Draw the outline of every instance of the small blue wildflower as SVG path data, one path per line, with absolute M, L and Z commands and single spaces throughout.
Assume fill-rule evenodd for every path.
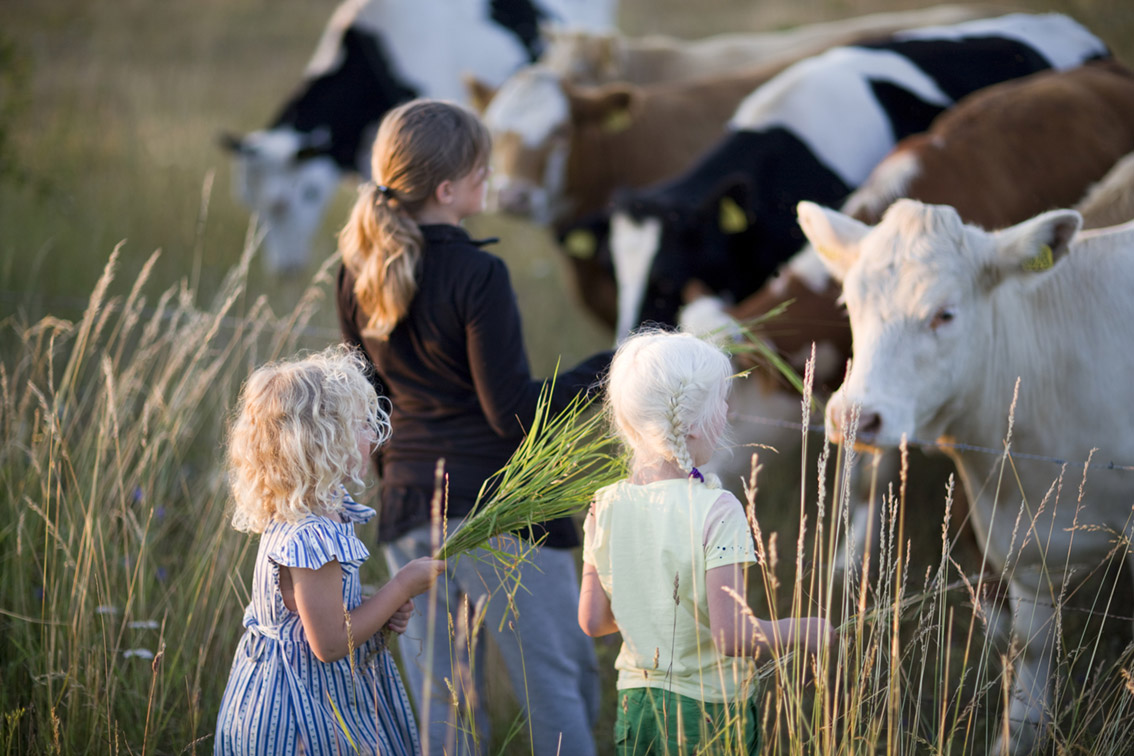
M 160 566 L 156 568 L 155 575 L 156 579 L 160 582 L 164 583 L 168 578 L 168 570 L 164 567 Z
M 143 499 L 143 492 L 141 486 L 136 486 L 133 491 L 133 499 L 134 503 L 141 503 Z

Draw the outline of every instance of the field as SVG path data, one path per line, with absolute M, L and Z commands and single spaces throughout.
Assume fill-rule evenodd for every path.
M 261 361 L 338 341 L 326 265 L 354 192 L 345 181 L 319 236 L 316 262 L 301 276 L 273 279 L 248 255 L 248 213 L 230 196 L 230 166 L 214 140 L 221 130 L 248 131 L 264 125 L 296 83 L 334 4 L 328 0 L 120 0 L 116 2 L 6 0 L 0 7 L 0 634 L 0 754 L 206 753 L 245 603 L 255 543 L 227 527 L 218 449 L 226 413 L 243 378 Z M 999 732 L 1006 653 L 972 545 L 942 542 L 945 492 L 921 490 L 916 466 L 880 546 L 889 556 L 864 587 L 830 571 L 832 490 L 818 491 L 816 465 L 841 466 L 841 457 L 823 455 L 821 435 L 808 434 L 799 472 L 760 481 L 762 538 L 774 551 L 749 593 L 756 614 L 788 616 L 801 601 L 816 601 L 844 619 L 843 644 L 829 660 L 831 674 L 805 686 L 799 667 L 765 667 L 770 753 L 983 753 Z M 1112 567 L 1079 592 L 1065 618 L 1056 707 L 1060 753 L 1134 754 L 1133 693 L 1129 621 L 1098 619 L 1099 608 L 1130 620 L 1132 588 Z M 475 234 L 498 235 L 517 288 L 533 368 L 542 375 L 609 345 L 610 335 L 577 306 L 562 261 L 541 228 L 487 215 L 470 223 Z M 628 33 L 662 32 L 691 37 L 727 30 L 770 29 L 923 3 L 845 0 L 751 3 L 734 0 L 621 0 L 621 28 Z M 1134 11 L 1126 0 L 1038 0 L 1011 7 L 1069 12 L 1106 40 L 1121 61 L 1134 62 Z M 501 745 L 517 706 L 497 679 L 490 707 L 497 725 L 490 752 L 523 753 L 522 739 Z M 604 688 L 613 700 L 613 642 L 599 641 Z M 601 753 L 609 753 L 613 705 L 606 705 L 596 735 Z M 906 566 L 906 535 L 914 538 L 913 562 Z M 370 564 L 369 582 L 383 579 L 377 564 Z

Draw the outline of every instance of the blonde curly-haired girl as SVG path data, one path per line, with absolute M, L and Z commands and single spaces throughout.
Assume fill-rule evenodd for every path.
M 370 598 L 362 599 L 358 568 L 370 554 L 354 532 L 354 523 L 368 520 L 376 513 L 352 500 L 345 486 L 361 487 L 371 452 L 389 437 L 389 419 L 366 375 L 366 361 L 353 350 L 338 346 L 300 359 L 263 365 L 245 383 L 228 436 L 228 468 L 234 503 L 232 525 L 239 530 L 261 534 L 250 601 L 218 716 L 214 751 L 218 754 L 345 753 L 418 754 L 419 735 L 398 671 L 378 632 L 384 627 L 402 633 L 413 608 L 412 597 L 429 590 L 445 563 L 423 557 L 408 564 Z

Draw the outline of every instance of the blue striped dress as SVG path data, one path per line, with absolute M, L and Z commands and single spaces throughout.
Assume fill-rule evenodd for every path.
M 368 521 L 376 512 L 348 499 L 342 512 L 345 523 L 312 514 L 296 525 L 274 521 L 262 534 L 255 566 L 252 599 L 243 618 L 245 630 L 237 648 L 217 720 L 214 754 L 226 754 L 333 756 L 359 753 L 386 756 L 408 756 L 421 753 L 414 717 L 393 658 L 378 634 L 359 643 L 353 654 L 331 664 L 320 661 L 311 650 L 298 614 L 286 609 L 278 585 L 279 565 L 314 569 L 337 559 L 343 572 L 342 594 L 345 607 L 352 609 L 362 603 L 359 567 L 370 553 L 354 532 L 354 523 Z

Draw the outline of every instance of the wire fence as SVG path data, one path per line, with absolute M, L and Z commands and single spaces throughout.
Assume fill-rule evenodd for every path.
M 1052 456 L 1008 450 L 1009 456 L 1014 459 L 1024 459 L 1045 462 L 1060 466 L 1069 465 L 1091 469 L 1116 470 L 1126 472 L 1134 472 L 1134 464 L 1121 464 L 1114 461 L 1100 462 L 1088 460 L 1072 460 Z M 824 435 L 827 431 L 824 424 L 811 424 L 805 425 L 799 422 L 742 413 L 736 416 L 748 423 L 795 430 Z M 1005 455 L 1005 450 L 958 442 L 941 442 L 916 439 L 907 439 L 908 446 L 924 449 L 940 450 L 946 448 L 987 454 L 998 457 Z

